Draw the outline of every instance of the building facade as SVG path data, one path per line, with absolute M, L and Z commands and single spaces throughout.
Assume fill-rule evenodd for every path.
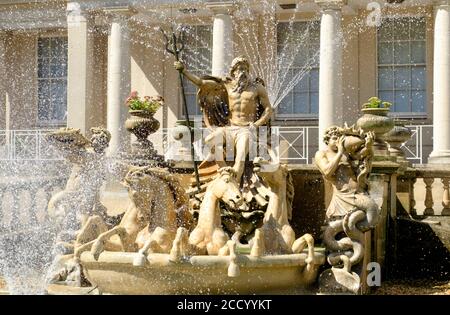
M 421 156 L 415 163 L 450 162 L 450 0 L 407 0 L 399 4 L 390 4 L 385 1 L 350 0 L 174 1 L 31 1 L 0 1 L 0 124 L 0 142 L 0 146 L 7 146 L 7 130 L 40 130 L 66 126 L 78 128 L 87 135 L 91 126 L 105 125 L 113 135 L 111 149 L 117 151 L 128 138 L 122 126 L 128 113 L 123 103 L 132 89 L 143 95 L 163 95 L 166 106 L 155 115 L 164 129 L 173 127 L 177 121 L 184 118 L 177 72 L 173 67 L 174 58 L 165 51 L 164 38 L 158 28 L 169 30 L 172 25 L 183 25 L 185 46 L 182 56 L 189 69 L 199 74 L 226 75 L 232 59 L 238 55 L 246 55 L 252 62 L 254 73 L 265 80 L 275 109 L 272 125 L 281 127 L 287 150 L 315 152 L 319 144 L 319 136 L 329 125 L 355 122 L 361 114 L 361 105 L 374 95 L 392 103 L 391 116 L 408 121 L 418 135 L 414 143 Z M 195 101 L 195 87 L 185 81 L 189 114 L 198 119 L 200 112 Z M 304 162 L 310 163 L 312 155 L 308 153 Z

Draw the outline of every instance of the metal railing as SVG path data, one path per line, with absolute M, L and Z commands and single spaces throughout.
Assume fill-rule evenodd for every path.
M 45 140 L 44 135 L 52 131 L 53 130 L 0 130 L 0 160 L 60 160 L 61 158 L 57 153 Z
M 416 164 L 424 164 L 427 162 L 428 156 L 424 150 L 424 141 L 425 137 L 429 137 L 431 139 L 433 132 L 433 125 L 406 125 L 412 131 L 412 135 L 410 140 L 406 142 L 401 145 L 402 150 L 405 152 L 405 156 L 411 163 Z M 430 140 L 430 147 L 432 144 Z
M 51 147 L 45 140 L 44 135 L 52 130 L 9 130 L 11 131 L 0 130 L 0 160 L 61 160 L 60 156 Z M 279 154 L 282 162 L 296 164 L 307 164 L 312 163 L 312 159 L 318 147 L 318 143 L 319 139 L 317 126 L 277 126 L 272 128 L 272 133 L 278 134 L 280 147 Z M 412 131 L 412 135 L 411 139 L 402 145 L 406 158 L 415 164 L 422 164 L 426 163 L 428 154 L 431 149 L 424 150 L 425 145 L 424 138 L 432 135 L 432 125 L 407 125 Z M 171 128 L 162 128 L 155 133 L 151 135 L 149 139 L 153 141 L 155 147 L 161 155 L 166 154 L 168 150 L 169 136 Z M 197 155 L 201 156 L 201 152 L 198 152 L 202 147 L 202 143 L 197 143 Z

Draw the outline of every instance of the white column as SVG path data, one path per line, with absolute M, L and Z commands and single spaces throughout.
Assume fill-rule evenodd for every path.
M 0 33 L 0 130 L 4 130 L 7 129 L 7 121 L 6 96 L 6 86 L 5 84 L 7 80 L 7 75 L 6 70 L 7 72 L 6 59 L 6 37 L 4 33 Z M 0 147 L 2 144 L 0 141 Z
M 214 12 L 213 33 L 212 65 L 212 76 L 225 76 L 229 73 L 229 68 L 233 59 L 234 55 L 233 25 L 231 16 L 232 8 L 232 2 L 220 2 L 218 3 L 210 4 L 206 6 Z
M 429 159 L 429 163 L 450 163 L 450 1 L 436 1 L 435 12 L 434 41 L 434 55 L 433 84 L 433 151 L 430 155 Z
M 80 129 L 83 134 L 88 134 L 96 117 L 94 117 L 93 90 L 93 82 L 94 78 L 93 69 L 94 52 L 93 35 L 93 20 L 88 13 L 81 11 L 79 3 L 71 2 L 67 6 L 68 56 L 67 95 L 67 126 Z
M 130 138 L 125 129 L 124 124 L 127 117 L 127 110 L 124 104 L 130 92 L 131 84 L 131 74 L 130 69 L 131 65 L 130 56 L 130 35 L 128 25 L 128 21 L 131 11 L 127 8 L 120 8 L 108 9 L 107 12 L 110 13 L 112 18 L 110 28 L 110 32 L 108 40 L 108 62 L 107 85 L 107 128 L 112 135 L 109 147 L 109 155 L 114 155 L 126 147 Z
M 343 122 L 342 82 L 342 44 L 343 36 L 341 26 L 342 12 L 341 10 L 346 1 L 340 0 L 331 1 L 329 0 L 317 0 L 315 1 L 321 8 L 320 54 L 319 91 L 319 148 L 326 147 L 322 140 L 325 129 L 333 125 L 341 125 Z

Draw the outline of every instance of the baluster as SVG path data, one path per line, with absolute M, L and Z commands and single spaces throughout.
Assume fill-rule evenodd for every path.
M 30 195 L 30 203 L 28 221 L 28 225 L 31 227 L 36 226 L 38 225 L 37 212 L 38 207 L 37 206 L 38 200 L 37 195 L 38 191 L 38 187 L 29 187 L 31 188 L 27 191 Z
M 425 206 L 424 215 L 434 215 L 433 204 L 434 206 L 432 190 L 432 185 L 434 181 L 434 178 L 423 178 L 423 180 L 426 186 L 426 190 L 425 203 L 424 201 Z
M 415 199 L 414 190 L 415 183 L 417 182 L 417 178 L 415 177 L 413 178 L 411 178 L 410 183 L 410 213 L 412 216 L 416 216 L 417 214 L 416 208 L 415 207 L 416 203 Z
M 20 205 L 19 197 L 20 195 L 20 190 L 17 186 L 11 190 L 12 199 L 11 216 L 10 226 L 12 230 L 17 230 L 18 227 L 22 224 L 19 217 Z
M 443 209 L 441 215 L 450 215 L 450 201 L 449 184 L 449 180 L 450 178 L 442 178 L 441 180 L 443 184 L 443 196 L 442 203 Z
M 3 219 L 4 221 L 4 212 L 5 210 L 3 208 L 3 199 L 5 195 L 6 189 L 7 188 L 1 187 L 0 190 L 0 229 L 2 228 L 4 224 Z

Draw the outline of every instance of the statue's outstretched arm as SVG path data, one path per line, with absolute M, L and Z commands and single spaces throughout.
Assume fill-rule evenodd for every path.
M 204 87 L 208 85 L 217 85 L 217 82 L 216 82 L 212 80 L 205 80 L 197 76 L 186 70 L 186 69 L 183 63 L 177 60 L 174 64 L 175 69 L 181 72 L 184 76 L 198 87 Z
M 272 115 L 273 111 L 266 89 L 261 85 L 259 85 L 258 88 L 258 93 L 260 104 L 264 109 L 264 111 L 261 116 L 254 124 L 257 127 L 259 127 L 267 124 L 270 119 Z

